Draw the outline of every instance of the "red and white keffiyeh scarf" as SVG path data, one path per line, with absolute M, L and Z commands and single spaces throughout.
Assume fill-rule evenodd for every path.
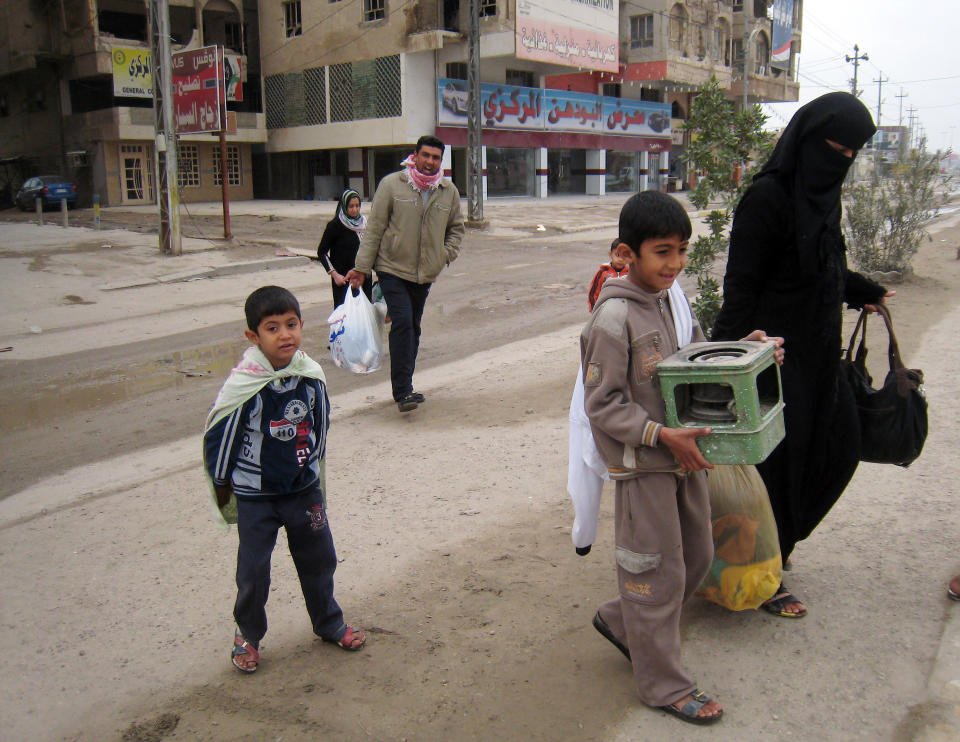
M 421 191 L 431 190 L 437 188 L 443 176 L 440 169 L 435 175 L 426 175 L 420 172 L 416 167 L 414 154 L 410 154 L 401 164 L 407 166 L 408 177 L 415 188 Z

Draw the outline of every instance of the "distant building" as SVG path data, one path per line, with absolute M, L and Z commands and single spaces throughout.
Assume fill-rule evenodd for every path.
M 802 0 L 641 0 L 480 0 L 484 189 L 485 196 L 632 191 L 648 187 L 678 187 L 687 179 L 679 158 L 686 138 L 681 128 L 696 88 L 715 76 L 734 101 L 797 101 L 796 58 L 800 44 Z M 264 153 L 255 155 L 256 196 L 331 199 L 347 184 L 369 197 L 382 177 L 396 169 L 420 134 L 435 133 L 450 144 L 443 167 L 463 191 L 466 177 L 466 100 L 468 3 L 464 0 L 417 0 L 392 6 L 390 0 L 259 0 L 268 139 Z M 583 41 L 589 29 L 597 41 Z
M 147 12 L 144 0 L 4 0 L 0 5 L 0 192 L 12 193 L 26 176 L 60 172 L 78 182 L 81 204 L 90 204 L 94 192 L 102 204 L 155 203 L 156 162 L 154 118 L 151 93 L 152 66 L 147 39 Z M 236 113 L 238 132 L 228 136 L 227 177 L 233 199 L 253 197 L 251 145 L 267 141 L 260 91 L 257 4 L 255 0 L 169 0 L 173 51 L 212 44 L 223 45 L 239 59 L 244 81 L 242 102 L 227 102 L 227 108 Z M 220 198 L 220 163 L 215 135 L 185 135 L 180 138 L 181 199 L 186 202 Z

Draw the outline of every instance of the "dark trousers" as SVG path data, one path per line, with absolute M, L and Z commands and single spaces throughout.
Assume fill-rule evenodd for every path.
M 346 630 L 341 609 L 333 597 L 334 583 L 333 577 L 337 563 L 333 541 L 323 504 L 323 495 L 319 486 L 288 496 L 258 500 L 238 499 L 238 529 L 239 539 L 236 580 L 238 592 L 233 614 L 243 637 L 256 647 L 267 631 L 266 605 L 269 593 L 271 557 L 280 527 L 285 527 L 290 552 L 297 570 L 306 605 L 315 634 L 327 639 L 341 639 Z
M 333 306 L 335 308 L 343 304 L 346 297 L 346 291 L 350 284 L 339 286 L 331 279 L 331 284 L 333 299 Z M 368 300 L 372 301 L 372 283 L 368 278 L 361 287 Z
M 391 328 L 389 334 L 389 346 L 391 361 L 391 378 L 393 397 L 396 402 L 407 394 L 413 391 L 412 379 L 419 347 L 422 315 L 431 284 L 420 284 L 408 281 L 389 274 L 378 272 L 378 278 L 391 320 Z

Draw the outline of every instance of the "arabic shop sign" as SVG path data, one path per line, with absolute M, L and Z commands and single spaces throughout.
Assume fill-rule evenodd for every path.
M 142 48 L 132 48 L 113 46 L 111 51 L 114 97 L 127 97 L 152 98 L 153 92 L 152 59 L 150 50 Z M 227 101 L 242 101 L 242 57 L 232 52 L 225 52 L 223 66 L 224 85 L 227 87 Z
M 484 82 L 481 86 L 481 114 L 483 129 L 499 129 L 582 132 L 587 133 L 670 138 L 670 106 L 662 103 L 608 97 L 568 91 L 501 85 Z M 467 88 L 465 82 L 443 78 L 438 81 L 438 126 L 467 126 Z
M 215 46 L 208 46 L 197 50 L 182 52 L 172 55 L 172 73 L 175 127 L 178 134 L 219 131 L 221 127 L 220 118 L 220 102 L 222 86 L 220 68 L 220 59 Z
M 515 43 L 515 54 L 517 58 L 601 71 L 619 72 L 619 0 L 516 0 Z
M 143 49 L 118 47 L 112 47 L 111 51 L 113 82 L 113 95 L 119 97 L 152 98 L 152 66 L 150 50 Z

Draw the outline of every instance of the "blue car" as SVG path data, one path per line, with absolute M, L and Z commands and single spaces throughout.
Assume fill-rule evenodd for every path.
M 48 207 L 59 207 L 61 200 L 66 200 L 69 208 L 73 208 L 76 204 L 78 196 L 76 185 L 59 175 L 45 175 L 27 179 L 21 186 L 13 199 L 22 212 L 34 208 L 36 198 L 42 198 L 44 208 Z

